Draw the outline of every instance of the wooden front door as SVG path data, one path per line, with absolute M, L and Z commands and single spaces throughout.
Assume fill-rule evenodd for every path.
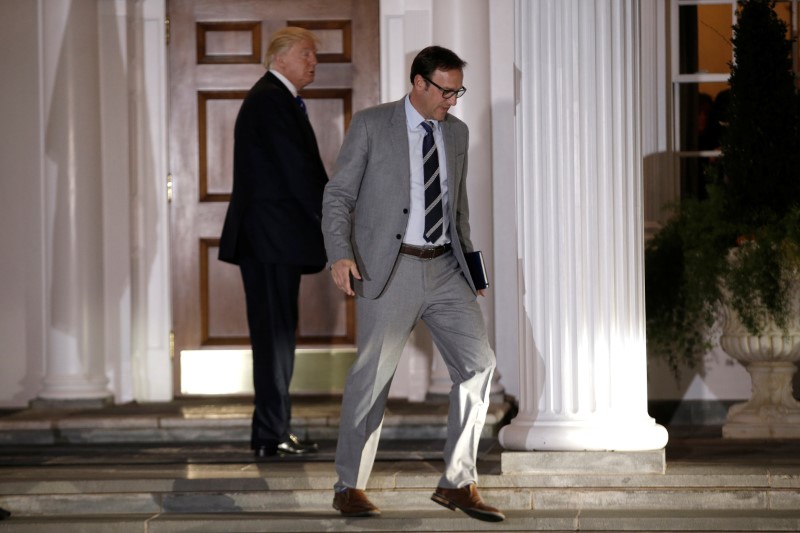
M 321 42 L 315 82 L 302 91 L 329 176 L 352 113 L 379 101 L 379 73 L 378 2 L 371 0 L 169 0 L 169 156 L 172 179 L 171 223 L 175 394 L 245 394 L 250 386 L 249 341 L 243 289 L 238 267 L 217 261 L 218 243 L 232 185 L 233 125 L 246 91 L 265 73 L 262 61 L 270 34 L 287 25 L 303 26 L 316 34 Z M 354 343 L 355 330 L 353 302 L 336 290 L 327 272 L 302 277 L 298 344 L 313 360 L 296 366 L 295 383 L 311 382 L 306 392 L 319 392 L 332 384 L 315 379 L 304 380 L 304 371 L 338 376 L 342 370 L 330 371 L 331 360 Z

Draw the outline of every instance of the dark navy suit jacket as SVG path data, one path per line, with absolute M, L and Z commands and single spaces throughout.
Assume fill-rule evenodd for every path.
M 242 104 L 235 125 L 233 190 L 220 241 L 219 260 L 238 264 L 242 253 L 252 254 L 262 263 L 300 265 L 306 273 L 321 271 L 327 261 L 320 226 L 322 197 L 328 178 L 321 159 L 314 132 L 309 121 L 287 87 L 269 71 L 251 89 Z

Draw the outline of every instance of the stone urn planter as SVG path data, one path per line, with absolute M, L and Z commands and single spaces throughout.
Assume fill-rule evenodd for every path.
M 723 325 L 720 340 L 721 348 L 745 367 L 752 379 L 752 397 L 748 402 L 734 405 L 729 409 L 723 429 L 723 438 L 771 439 L 800 438 L 800 403 L 793 398 L 793 377 L 797 369 L 796 363 L 800 358 L 800 298 L 794 298 L 787 332 L 769 322 L 758 337 L 749 333 L 733 310 L 723 306 Z

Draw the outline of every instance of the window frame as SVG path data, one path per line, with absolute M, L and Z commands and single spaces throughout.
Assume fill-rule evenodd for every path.
M 681 150 L 683 145 L 681 135 L 682 127 L 680 88 L 683 84 L 716 83 L 729 83 L 730 73 L 702 73 L 680 74 L 680 22 L 679 11 L 681 6 L 718 5 L 731 5 L 731 26 L 735 25 L 737 0 L 677 0 L 671 3 L 670 20 L 670 69 L 671 73 L 670 96 L 672 104 L 672 130 L 671 135 L 675 155 L 681 158 L 708 158 L 720 156 L 720 150 Z M 676 172 L 680 173 L 681 165 L 676 165 Z M 731 61 L 733 61 L 733 55 L 731 51 Z

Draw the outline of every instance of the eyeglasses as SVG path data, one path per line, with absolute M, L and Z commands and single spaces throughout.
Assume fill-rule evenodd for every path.
M 465 93 L 467 89 L 463 86 L 459 89 L 454 90 L 452 89 L 446 89 L 440 86 L 428 78 L 424 76 L 422 76 L 425 80 L 440 90 L 442 94 L 443 99 L 449 99 L 454 96 L 458 98 L 462 97 Z

